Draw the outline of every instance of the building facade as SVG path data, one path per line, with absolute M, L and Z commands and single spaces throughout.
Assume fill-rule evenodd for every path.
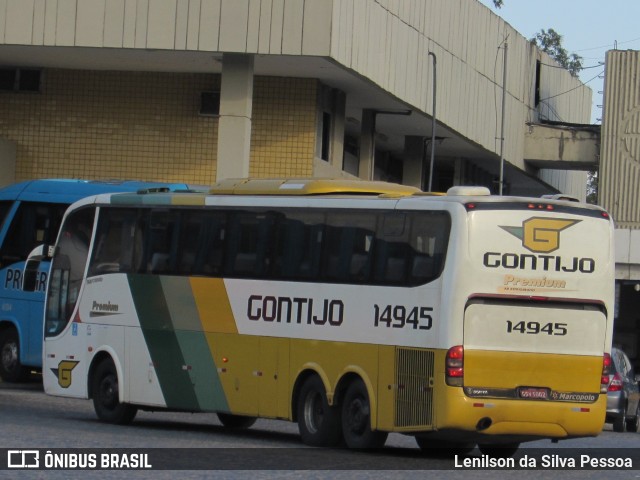
M 610 212 L 616 224 L 615 240 L 616 262 L 616 317 L 614 342 L 622 346 L 638 369 L 640 365 L 640 272 L 640 141 L 640 75 L 640 52 L 628 50 L 611 50 L 606 54 L 603 117 L 601 139 L 601 158 L 599 172 L 599 203 Z
M 0 183 L 44 177 L 129 178 L 209 184 L 227 177 L 271 177 L 346 176 L 381 179 L 440 190 L 459 184 L 482 184 L 498 192 L 501 177 L 505 193 L 532 195 L 561 192 L 585 198 L 586 170 L 597 160 L 591 152 L 583 153 L 579 137 L 559 132 L 554 121 L 580 125 L 590 121 L 591 91 L 491 11 L 476 0 L 0 0 Z M 541 157 L 545 145 L 552 155 Z

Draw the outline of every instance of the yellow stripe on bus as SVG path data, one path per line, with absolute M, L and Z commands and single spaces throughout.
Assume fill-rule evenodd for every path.
M 203 331 L 207 332 L 226 333 L 238 333 L 238 331 L 231 308 L 223 278 L 191 278 L 190 281 L 196 304 L 202 325 Z

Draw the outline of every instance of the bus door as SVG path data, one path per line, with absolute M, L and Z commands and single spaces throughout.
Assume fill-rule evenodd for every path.
M 44 327 L 45 343 L 45 356 L 43 368 L 43 382 L 47 391 L 54 391 L 59 395 L 82 396 L 80 390 L 85 389 L 84 382 L 73 383 L 72 379 L 85 377 L 88 367 L 86 360 L 88 356 L 87 350 L 79 338 L 88 334 L 86 325 L 72 319 L 80 295 L 89 249 L 90 236 L 95 212 L 95 208 L 86 208 L 77 210 L 67 218 L 61 229 L 52 263 L 48 288 L 47 303 L 45 307 L 45 323 Z

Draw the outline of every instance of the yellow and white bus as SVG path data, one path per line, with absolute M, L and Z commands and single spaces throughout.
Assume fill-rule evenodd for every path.
M 454 187 L 445 195 L 425 195 L 412 188 L 375 182 L 306 180 L 256 181 L 221 184 L 210 193 L 148 193 L 100 195 L 76 202 L 67 211 L 54 252 L 46 303 L 43 380 L 47 394 L 92 399 L 99 419 L 115 423 L 130 423 L 138 409 L 216 412 L 225 426 L 249 427 L 257 417 L 296 421 L 305 444 L 328 446 L 343 443 L 352 448 L 380 447 L 390 431 L 415 436 L 420 448 L 447 447 L 463 450 L 479 446 L 484 453 L 500 445 L 513 453 L 521 441 L 598 435 L 603 428 L 614 300 L 613 226 L 608 214 L 599 207 L 559 200 L 492 196 L 482 187 Z

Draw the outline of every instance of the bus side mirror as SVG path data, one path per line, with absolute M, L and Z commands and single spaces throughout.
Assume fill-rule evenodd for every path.
M 38 284 L 38 271 L 41 261 L 51 259 L 55 250 L 55 247 L 48 245 L 40 245 L 31 251 L 26 261 L 22 277 L 22 290 L 24 291 L 33 292 L 37 290 Z

